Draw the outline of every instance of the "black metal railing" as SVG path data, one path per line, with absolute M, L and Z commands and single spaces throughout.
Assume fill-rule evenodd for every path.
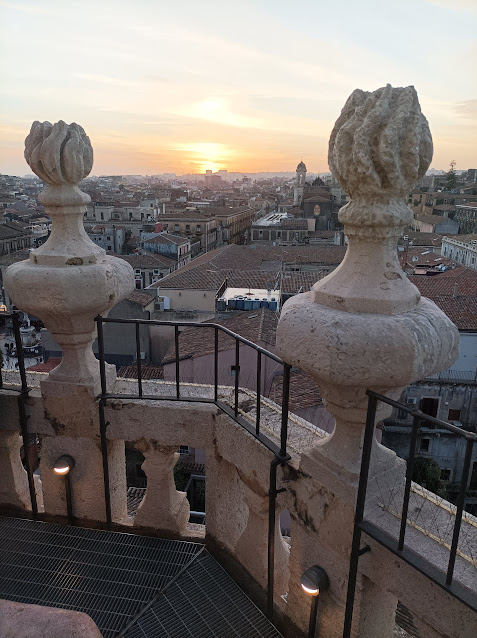
M 402 559 L 470 608 L 477 612 L 477 600 L 474 594 L 454 580 L 455 565 L 469 479 L 473 447 L 477 440 L 477 435 L 428 415 L 419 410 L 398 402 L 368 389 L 368 407 L 355 515 L 354 529 L 351 552 L 343 638 L 350 638 L 359 558 L 364 553 L 369 550 L 369 546 L 361 547 L 361 537 L 363 532 Z M 419 430 L 424 423 L 428 423 L 433 427 L 445 430 L 465 440 L 465 454 L 456 506 L 447 569 L 440 570 L 417 553 L 405 542 L 407 530 L 409 526 L 408 515 Z M 370 464 L 375 428 L 376 414 L 378 401 L 385 403 L 405 412 L 413 417 L 400 519 L 399 534 L 395 537 L 365 518 L 365 510 Z
M 100 316 L 94 318 L 97 324 L 98 344 L 98 352 L 101 380 L 101 391 L 99 403 L 100 430 L 103 466 L 107 526 L 110 528 L 112 524 L 106 432 L 108 424 L 105 418 L 104 408 L 108 399 L 139 399 L 196 402 L 214 404 L 243 428 L 269 450 L 274 456 L 270 464 L 269 481 L 268 571 L 267 598 L 267 610 L 269 618 L 273 619 L 275 534 L 276 518 L 276 499 L 278 494 L 284 491 L 284 488 L 277 489 L 277 467 L 287 462 L 290 458 L 287 449 L 290 380 L 291 365 L 284 362 L 281 358 L 221 325 L 210 323 L 104 318 Z M 145 394 L 142 375 L 140 339 L 140 325 L 153 326 L 166 326 L 174 328 L 174 357 L 171 362 L 175 369 L 175 395 Z M 212 388 L 213 396 L 187 396 L 183 394 L 180 376 L 180 328 L 196 328 L 206 331 L 213 331 L 214 355 L 214 367 Z M 131 324 L 135 330 L 138 394 L 114 394 L 107 391 L 105 358 L 104 327 L 105 323 Z M 280 443 L 276 443 L 261 431 L 262 362 L 265 356 L 283 367 L 282 407 L 281 412 Z M 256 369 L 256 413 L 254 423 L 240 416 L 239 398 L 240 388 L 240 345 L 249 347 L 257 352 Z M 234 339 L 235 362 L 233 367 L 235 375 L 231 406 L 219 398 L 219 336 L 220 332 Z
M 18 366 L 16 370 L 20 376 L 20 385 L 16 384 L 6 384 L 4 381 L 2 370 L 0 365 L 0 389 L 12 391 L 18 393 L 18 409 L 24 455 L 24 465 L 27 473 L 32 514 L 33 519 L 36 520 L 38 515 L 38 508 L 34 480 L 31 447 L 36 444 L 36 437 L 28 432 L 28 423 L 29 415 L 27 415 L 25 401 L 28 396 L 30 390 L 27 383 L 23 348 L 20 331 L 20 317 L 18 312 L 11 313 L 2 313 L 1 316 L 7 320 L 11 320 L 13 336 L 15 342 L 16 354 Z

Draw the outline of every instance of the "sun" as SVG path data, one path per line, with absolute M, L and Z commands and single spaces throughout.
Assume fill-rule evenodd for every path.
M 196 142 L 198 143 L 182 144 L 180 150 L 190 155 L 190 159 L 200 173 L 205 173 L 206 169 L 215 172 L 221 169 L 227 168 L 227 161 L 232 154 L 232 151 L 224 145 L 219 143 L 205 142 Z

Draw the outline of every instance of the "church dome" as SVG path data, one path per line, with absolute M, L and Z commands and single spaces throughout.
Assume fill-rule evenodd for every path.
M 305 171 L 306 173 L 306 166 L 302 160 L 298 165 L 296 170 L 299 171 Z

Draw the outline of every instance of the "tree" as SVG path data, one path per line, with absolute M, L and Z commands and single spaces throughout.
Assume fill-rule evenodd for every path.
M 455 161 L 452 161 L 450 165 L 451 169 L 447 172 L 446 177 L 446 181 L 445 186 L 446 190 L 450 191 L 455 189 L 457 185 L 457 179 L 454 168 L 455 166 Z
M 412 476 L 412 480 L 432 492 L 442 497 L 445 497 L 447 491 L 441 485 L 440 479 L 441 471 L 439 466 L 435 460 L 431 458 L 419 456 L 415 458 Z

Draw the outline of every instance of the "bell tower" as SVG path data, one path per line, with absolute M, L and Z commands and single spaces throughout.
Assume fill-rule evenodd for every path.
M 294 188 L 294 206 L 300 206 L 303 200 L 304 189 L 307 171 L 306 166 L 302 160 L 297 166 L 296 173 L 296 184 Z

